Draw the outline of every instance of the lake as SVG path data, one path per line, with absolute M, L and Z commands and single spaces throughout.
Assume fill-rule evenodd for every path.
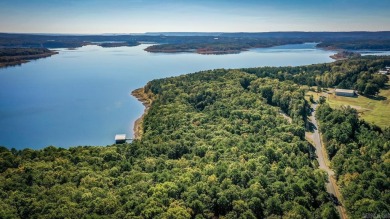
M 166 54 L 145 52 L 146 44 L 134 47 L 103 48 L 96 46 L 87 46 L 74 50 L 60 49 L 58 55 L 29 62 L 20 66 L 0 69 L 0 145 L 18 149 L 29 148 L 38 149 L 51 145 L 68 148 L 72 146 L 87 145 L 99 145 L 103 146 L 113 144 L 115 134 L 125 133 L 132 138 L 134 121 L 142 115 L 143 105 L 130 95 L 132 90 L 142 87 L 150 80 L 189 73 L 204 70 L 220 68 L 234 68 L 268 66 L 293 66 L 329 62 L 333 61 L 330 57 L 334 52 L 317 49 L 314 42 L 298 45 L 290 45 L 259 49 L 254 49 L 239 54 L 219 55 L 202 55 L 189 53 Z

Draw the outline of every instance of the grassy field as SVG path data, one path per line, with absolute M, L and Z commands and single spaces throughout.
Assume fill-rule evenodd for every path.
M 319 94 L 311 91 L 307 92 L 307 98 L 309 101 L 309 96 L 312 95 L 316 101 L 320 95 L 326 96 L 328 102 L 332 108 L 337 108 L 343 106 L 349 106 L 356 109 L 359 113 L 360 118 L 364 119 L 366 121 L 377 125 L 383 128 L 389 126 L 390 126 L 390 85 L 388 85 L 386 89 L 380 91 L 378 98 L 374 99 L 365 97 L 364 96 L 350 97 L 337 96 L 332 93 L 325 93 Z

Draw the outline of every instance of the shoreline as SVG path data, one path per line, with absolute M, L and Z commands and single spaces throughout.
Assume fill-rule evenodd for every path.
M 345 60 L 353 58 L 357 58 L 361 57 L 361 54 L 358 52 L 342 50 L 337 50 L 337 53 L 334 54 L 329 57 L 337 61 L 341 60 Z
M 139 88 L 132 91 L 131 94 L 133 96 L 139 101 L 142 103 L 145 108 L 143 113 L 139 118 L 135 120 L 133 128 L 133 139 L 138 140 L 139 140 L 142 138 L 143 132 L 143 121 L 145 116 L 148 112 L 153 101 L 152 100 L 148 94 L 146 93 L 145 92 L 144 88 Z
M 219 55 L 234 54 L 238 54 L 242 52 L 248 51 L 248 49 L 234 50 L 209 50 L 201 48 L 202 49 L 149 49 L 147 48 L 143 50 L 152 53 L 165 53 L 169 54 L 180 53 L 193 53 L 203 55 Z
M 14 59 L 13 61 L 3 62 L 0 63 L 0 68 L 7 67 L 17 66 L 22 64 L 27 63 L 33 60 L 38 60 L 38 59 L 50 57 L 50 56 L 58 54 L 58 52 L 53 50 L 50 51 L 50 52 L 39 54 L 29 55 L 11 56 L 4 56 L 1 58 L 9 58 Z

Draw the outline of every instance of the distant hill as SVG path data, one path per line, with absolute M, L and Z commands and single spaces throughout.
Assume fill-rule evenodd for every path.
M 162 35 L 167 36 L 219 36 L 225 33 L 221 32 L 146 32 L 145 35 L 156 36 Z
M 124 43 L 128 46 L 133 46 L 137 45 L 141 42 L 152 42 L 163 45 L 152 46 L 146 49 L 148 52 L 196 52 L 202 54 L 217 54 L 236 53 L 253 48 L 261 48 L 289 44 L 295 44 L 307 42 L 320 42 L 316 47 L 335 50 L 390 50 L 390 31 L 372 32 L 362 32 L 272 32 L 250 33 L 193 32 L 148 32 L 144 34 L 116 34 L 94 35 L 33 34 L 22 34 L 0 33 L 0 47 L 39 48 L 74 48 L 99 42 L 117 42 Z

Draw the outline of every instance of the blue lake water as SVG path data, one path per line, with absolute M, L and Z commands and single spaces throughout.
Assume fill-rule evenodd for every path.
M 130 95 L 132 90 L 143 86 L 150 80 L 189 73 L 203 70 L 221 68 L 235 68 L 265 66 L 293 66 L 329 62 L 333 61 L 329 57 L 333 52 L 316 49 L 314 42 L 300 45 L 291 45 L 260 49 L 255 49 L 238 54 L 224 55 L 202 55 L 190 53 L 168 54 L 149 53 L 142 50 L 149 45 L 131 47 L 103 48 L 96 46 L 87 46 L 74 50 L 60 49 L 58 55 L 29 62 L 20 66 L 0 69 L 0 145 L 15 149 L 30 148 L 38 149 L 51 145 L 65 148 L 80 145 L 109 145 L 113 143 L 115 134 L 126 133 L 130 138 L 133 134 L 133 123 L 143 113 L 143 105 Z

